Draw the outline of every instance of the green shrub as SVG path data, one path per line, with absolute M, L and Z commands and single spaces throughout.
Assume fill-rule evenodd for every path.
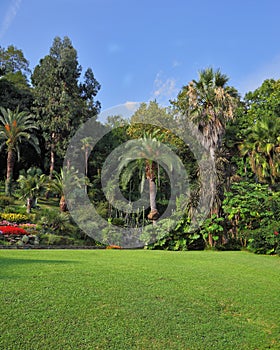
M 12 244 L 4 239 L 0 239 L 0 246 L 9 246 Z
M 253 252 L 259 254 L 279 254 L 280 250 L 280 236 L 278 227 L 279 223 L 274 222 L 257 229 L 250 231 L 250 237 L 248 241 L 248 249 Z
M 14 199 L 12 197 L 1 195 L 0 198 L 0 207 L 3 208 L 7 207 L 7 206 L 15 204 L 14 203 Z
M 124 226 L 125 222 L 126 221 L 122 218 L 113 218 L 112 220 L 112 224 L 116 226 Z
M 67 213 L 61 213 L 57 211 L 51 210 L 45 210 L 40 213 L 40 217 L 37 223 L 38 223 L 38 227 L 40 228 L 43 233 L 62 234 L 67 234 L 69 230 L 69 214 Z M 38 214 L 37 217 L 38 219 Z

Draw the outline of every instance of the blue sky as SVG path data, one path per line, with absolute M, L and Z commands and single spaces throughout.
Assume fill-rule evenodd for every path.
M 78 59 L 84 70 L 90 66 L 102 87 L 98 97 L 104 109 L 134 101 L 143 102 L 155 99 L 161 104 L 167 104 L 169 99 L 175 97 L 183 85 L 196 78 L 198 71 L 209 66 L 220 69 L 231 78 L 229 83 L 237 88 L 241 93 L 256 89 L 267 78 L 280 79 L 280 0 L 233 1 L 205 0 L 77 0 L 0 0 L 0 46 L 5 47 L 11 44 L 22 50 L 32 69 L 38 64 L 40 59 L 47 55 L 55 36 L 69 36 L 78 53 Z

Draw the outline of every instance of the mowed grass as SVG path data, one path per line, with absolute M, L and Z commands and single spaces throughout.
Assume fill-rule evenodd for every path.
M 175 252 L 132 250 L 6 250 L 0 252 L 1 298 L 0 349 L 32 350 L 41 349 L 170 349 L 280 349 L 280 257 L 259 256 L 244 252 Z

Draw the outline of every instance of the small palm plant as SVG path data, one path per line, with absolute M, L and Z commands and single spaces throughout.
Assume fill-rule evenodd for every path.
M 72 168 L 66 169 L 68 168 L 61 168 L 59 173 L 54 171 L 53 176 L 53 178 L 49 180 L 48 186 L 48 190 L 53 193 L 59 196 L 60 196 L 60 201 L 59 205 L 60 209 L 61 212 L 65 212 L 68 211 L 67 205 L 64 193 L 64 190 L 65 186 L 81 189 L 85 186 L 90 186 L 89 180 L 87 177 L 81 178 L 78 177 L 78 171 L 76 171 Z
M 63 183 L 65 179 L 66 175 L 66 171 L 65 171 L 61 168 L 60 172 L 58 173 L 54 171 L 53 176 L 53 178 L 49 181 L 48 186 L 48 190 L 53 193 L 59 196 L 60 196 L 60 200 L 59 205 L 61 213 L 62 212 L 66 212 L 67 210 L 67 206 L 63 190 Z
M 17 181 L 19 184 L 19 190 L 21 197 L 19 198 L 25 198 L 26 202 L 27 213 L 30 213 L 32 208 L 36 205 L 37 198 L 42 192 L 46 188 L 47 179 L 46 175 L 42 173 L 41 169 L 33 167 L 25 171 L 21 172 Z

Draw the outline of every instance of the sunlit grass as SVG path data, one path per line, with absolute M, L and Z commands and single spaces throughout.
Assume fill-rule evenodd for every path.
M 1 291 L 1 316 L 0 349 L 173 349 L 280 349 L 280 322 L 279 318 L 280 302 L 280 257 L 259 256 L 243 252 L 182 252 L 106 250 L 75 251 L 57 250 L 15 250 L 11 251 L 0 251 Z

